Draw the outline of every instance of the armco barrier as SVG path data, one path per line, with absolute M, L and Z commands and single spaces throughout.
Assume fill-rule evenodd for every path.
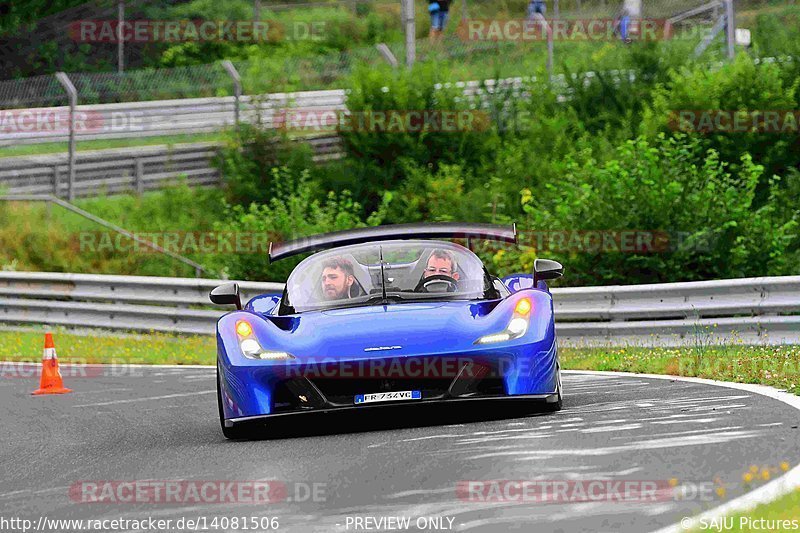
M 800 276 L 790 276 L 643 285 L 568 288 L 553 288 L 557 328 L 562 343 L 581 345 L 675 345 L 738 342 L 750 344 L 800 343 Z M 227 310 L 209 305 L 208 292 L 223 281 L 206 279 L 143 277 L 52 273 L 0 272 L 0 324 L 50 324 L 71 327 L 98 327 L 112 330 L 155 331 L 180 333 L 213 334 L 215 320 Z M 277 283 L 239 282 L 245 299 L 261 293 L 279 293 L 284 285 Z
M 216 186 L 220 184 L 220 174 L 211 161 L 218 152 L 219 145 L 215 143 L 192 143 L 79 152 L 76 158 L 76 168 L 73 194 L 77 197 L 135 192 L 139 193 L 160 189 L 183 178 L 189 186 Z M 4 158 L 0 159 L 0 188 L 10 194 L 52 194 L 58 197 L 67 196 L 68 154 L 57 154 Z M 314 154 L 313 158 L 317 163 L 339 158 L 343 154 L 340 140 L 336 134 L 304 138 L 300 141 L 309 144 Z

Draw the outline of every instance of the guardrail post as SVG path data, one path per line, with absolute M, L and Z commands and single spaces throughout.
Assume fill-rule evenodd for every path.
M 142 195 L 144 191 L 143 172 L 143 164 L 140 158 L 136 157 L 134 162 L 135 168 L 135 178 L 136 190 L 138 195 Z
M 399 64 L 396 58 L 392 52 L 389 48 L 385 43 L 379 43 L 375 45 L 377 49 L 385 60 L 393 67 L 391 68 L 397 68 Z
M 725 0 L 726 21 L 727 53 L 729 59 L 734 59 L 735 55 L 735 33 L 736 31 L 735 16 L 733 0 Z
M 416 56 L 416 37 L 415 14 L 415 7 L 414 0 L 402 0 L 402 13 L 404 18 L 403 22 L 403 26 L 405 34 L 406 56 L 406 65 L 411 68 L 415 62 Z
M 230 60 L 223 60 L 222 65 L 228 73 L 233 81 L 234 87 L 235 104 L 234 109 L 234 122 L 236 127 L 238 128 L 240 120 L 240 103 L 242 91 L 241 79 L 240 75 L 233 64 Z
M 53 195 L 58 198 L 59 192 L 59 187 L 60 175 L 58 166 L 57 164 L 53 166 Z
M 547 33 L 547 58 L 546 67 L 550 81 L 552 81 L 553 73 L 553 58 L 554 54 L 553 33 L 552 27 L 541 13 L 535 13 L 535 19 Z
M 70 104 L 69 133 L 69 149 L 68 153 L 69 163 L 68 162 L 69 170 L 67 197 L 71 202 L 74 198 L 75 164 L 76 139 L 75 138 L 75 115 L 77 103 L 77 90 L 65 72 L 59 72 L 55 74 L 57 79 L 61 84 L 69 96 Z
M 122 75 L 124 68 L 124 39 L 123 28 L 125 17 L 125 4 L 124 0 L 119 0 L 118 5 L 118 22 L 117 31 L 118 53 L 118 73 Z

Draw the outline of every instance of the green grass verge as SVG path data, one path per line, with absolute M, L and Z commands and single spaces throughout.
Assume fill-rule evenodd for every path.
M 560 352 L 562 364 L 565 369 L 601 370 L 675 375 L 704 378 L 744 383 L 763 384 L 790 391 L 795 394 L 800 394 L 800 346 L 748 346 L 735 344 L 727 346 L 716 346 L 702 345 L 679 348 L 645 348 L 635 347 L 613 348 L 562 348 Z
M 92 335 L 75 334 L 52 327 L 58 358 L 61 363 L 107 363 L 130 364 L 199 364 L 214 365 L 216 356 L 216 343 L 214 336 L 178 336 L 169 334 L 155 333 L 121 336 L 103 333 Z M 44 341 L 43 336 L 45 329 L 25 331 L 0 330 L 0 360 L 34 362 L 40 360 Z
M 117 241 L 118 235 L 91 221 L 58 207 L 35 202 L 1 202 L 0 207 L 0 268 L 4 270 L 176 276 L 195 276 L 192 268 L 162 254 L 137 251 L 128 240 Z M 193 189 L 183 183 L 173 187 L 140 195 L 103 196 L 75 201 L 77 205 L 95 215 L 131 231 L 143 233 L 147 238 L 163 241 L 165 235 L 193 232 L 210 232 L 224 216 L 223 193 L 217 189 Z M 176 246 L 174 251 L 204 264 L 214 260 L 214 254 L 205 253 L 198 247 L 189 248 Z M 210 277 L 218 277 L 218 269 L 210 267 Z M 87 235 L 90 241 L 88 247 L 81 244 Z
M 218 142 L 223 140 L 225 133 L 222 131 L 210 133 L 126 138 L 114 139 L 81 140 L 76 143 L 77 152 L 83 151 L 158 145 L 171 145 L 181 143 L 212 142 Z M 65 153 L 68 149 L 68 143 L 47 143 L 27 145 L 8 146 L 0 147 L 0 157 L 30 156 L 57 153 Z
M 760 505 L 750 512 L 742 514 L 737 514 L 727 518 L 732 521 L 732 528 L 725 527 L 725 531 L 772 531 L 779 532 L 798 531 L 796 525 L 800 523 L 800 488 L 772 502 Z
M 104 150 L 108 149 L 163 145 L 172 146 L 178 144 L 209 142 L 223 143 L 229 136 L 228 130 L 222 130 L 215 132 L 193 134 L 135 137 L 115 139 L 80 140 L 76 142 L 76 151 L 81 152 L 95 150 Z M 7 146 L 0 146 L 0 158 L 9 157 L 45 155 L 52 154 L 62 154 L 68 152 L 68 143 L 47 143 L 27 145 Z M 292 132 L 289 138 L 300 140 L 310 137 L 333 133 L 324 131 L 308 131 Z

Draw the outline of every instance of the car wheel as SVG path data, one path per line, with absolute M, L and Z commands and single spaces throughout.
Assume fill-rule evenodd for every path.
M 557 367 L 557 400 L 554 402 L 545 404 L 545 412 L 556 412 L 561 410 L 563 406 L 562 387 L 562 382 L 560 368 L 559 364 Z
M 239 439 L 246 438 L 246 432 L 240 427 L 225 427 L 224 415 L 221 390 L 219 369 L 217 366 L 216 374 L 217 394 L 219 418 L 221 429 L 224 436 L 228 439 Z

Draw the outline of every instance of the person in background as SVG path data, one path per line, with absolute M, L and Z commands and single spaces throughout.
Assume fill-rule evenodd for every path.
M 546 16 L 546 4 L 544 0 L 530 0 L 527 9 L 527 16 L 528 20 L 535 20 L 535 15 L 538 13 L 542 15 L 542 16 Z
M 431 26 L 429 38 L 432 43 L 442 40 L 444 31 L 449 17 L 449 9 L 451 0 L 437 0 L 429 2 L 429 10 L 431 18 Z
M 623 0 L 623 4 L 616 22 L 618 35 L 623 42 L 630 44 L 635 36 L 639 31 L 639 27 L 641 16 L 641 0 Z

